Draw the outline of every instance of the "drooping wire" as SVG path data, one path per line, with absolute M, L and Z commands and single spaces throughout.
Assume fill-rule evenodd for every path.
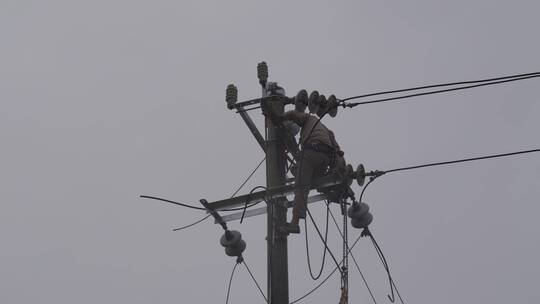
M 235 196 L 243 187 L 249 180 L 259 168 L 266 159 L 266 154 L 265 156 L 255 168 L 244 181 L 235 191 L 231 196 L 231 198 Z
M 363 188 L 360 195 L 359 200 L 360 202 L 364 201 L 362 199 L 365 191 L 368 187 L 377 177 L 378 176 L 374 176 L 370 178 L 370 179 Z
M 199 220 L 188 225 L 177 228 L 174 228 L 173 231 L 179 231 L 193 226 L 205 220 L 211 216 L 211 214 L 209 214 Z
M 442 84 L 423 86 L 405 89 L 394 90 L 374 93 L 355 96 L 339 100 L 343 102 L 350 100 L 380 95 L 427 89 L 432 88 L 458 85 L 479 83 L 479 84 L 454 88 L 441 90 L 432 91 L 389 98 L 360 102 L 352 103 L 348 105 L 342 105 L 345 107 L 353 107 L 358 105 L 369 104 L 412 97 L 447 92 L 466 89 L 490 85 L 492 85 L 532 78 L 540 77 L 540 72 L 533 72 L 535 73 L 530 73 L 508 76 L 480 80 L 466 81 Z
M 310 295 L 327 282 L 330 277 L 338 270 L 339 270 L 340 266 L 337 266 L 337 267 L 333 269 L 333 271 L 328 274 L 323 280 L 308 292 L 300 297 L 289 303 L 290 304 L 294 304 L 302 300 Z M 350 250 L 352 250 L 358 242 L 360 240 L 361 236 L 359 236 L 350 248 Z M 339 265 L 340 265 L 344 262 L 342 261 L 341 261 Z
M 307 262 L 310 275 L 313 280 L 318 280 L 322 274 L 324 267 L 325 263 L 326 253 L 327 251 L 325 246 L 323 249 L 323 255 L 320 269 L 317 275 L 314 275 L 312 271 L 310 259 L 309 249 L 308 238 L 307 221 L 304 221 L 305 231 L 306 254 L 307 258 Z M 328 204 L 327 202 L 326 223 L 325 232 L 324 243 L 326 244 L 328 239 L 329 215 L 330 209 Z
M 362 197 L 366 189 L 374 180 L 383 175 L 390 173 L 402 171 L 411 170 L 429 167 L 436 166 L 446 165 L 467 162 L 481 160 L 496 158 L 512 156 L 522 154 L 526 154 L 531 153 L 540 152 L 540 149 L 532 149 L 530 150 L 525 150 L 507 153 L 489 155 L 485 156 L 476 157 L 447 161 L 431 163 L 411 166 L 392 169 L 384 171 L 379 171 L 378 175 L 373 176 L 363 189 L 360 197 L 360 201 L 362 201 Z
M 198 210 L 202 210 L 206 211 L 206 209 L 199 207 L 194 206 L 181 203 L 167 199 L 151 196 L 141 195 L 140 198 L 145 198 L 157 200 L 167 202 L 173 204 L 178 205 L 189 208 Z M 235 208 L 221 209 L 221 211 L 235 211 L 242 210 L 246 207 L 237 207 L 239 208 Z M 247 208 L 249 208 L 259 203 L 260 202 L 256 202 L 248 205 Z
M 364 231 L 364 235 L 368 235 L 369 236 L 384 267 L 388 277 L 391 293 L 391 295 L 387 295 L 388 299 L 393 303 L 395 302 L 395 298 L 394 291 L 395 290 L 402 304 L 404 304 L 404 302 L 400 293 L 392 276 L 391 275 L 390 269 L 386 259 L 382 251 L 382 250 L 378 244 L 369 228 L 365 228 Z
M 254 191 L 258 189 L 262 189 L 266 190 L 267 188 L 263 186 L 257 186 L 251 189 L 249 193 L 247 198 L 246 199 L 245 206 L 240 209 L 243 209 L 242 215 L 240 221 L 240 223 L 242 223 L 247 209 L 248 208 L 257 204 L 261 202 L 252 203 L 251 205 L 248 205 L 250 198 L 253 192 Z M 265 199 L 261 200 L 266 202 L 266 200 Z
M 236 262 L 231 273 L 228 285 L 226 300 L 226 304 L 228 304 L 230 292 L 233 278 L 236 268 L 239 263 L 240 262 Z
M 253 275 L 244 258 L 243 263 L 250 275 L 253 281 L 261 294 L 265 301 L 266 302 L 268 303 L 268 300 L 261 288 L 259 284 Z
M 205 211 L 207 209 L 200 207 L 194 206 L 185 204 L 170 200 L 162 198 L 151 196 L 144 195 L 140 195 L 141 198 L 153 199 L 155 200 L 162 201 L 177 205 L 192 209 Z
M 351 256 L 356 267 L 356 268 L 360 274 L 365 285 L 374 303 L 374 304 L 378 304 L 369 285 L 354 256 L 352 252 L 352 248 L 348 248 L 349 255 Z M 344 236 L 331 210 L 330 209 L 330 214 L 336 227 L 343 239 L 345 237 Z
M 199 210 L 206 210 L 205 208 L 189 205 L 170 200 L 153 196 L 142 195 L 139 197 L 143 198 L 152 199 L 162 201 L 181 206 L 192 209 Z M 231 198 L 235 196 L 249 180 L 254 174 L 266 159 L 266 155 L 244 181 L 235 191 L 231 196 Z M 173 229 L 173 231 L 179 231 L 193 226 L 205 220 L 212 215 L 208 215 L 188 225 Z M 231 211 L 244 210 L 255 205 L 256 203 L 247 206 L 239 208 L 223 209 L 223 211 Z
M 223 209 L 224 211 L 243 210 L 243 211 L 240 223 L 242 223 L 246 210 L 247 209 L 254 206 L 260 202 L 253 203 L 248 205 L 249 199 L 246 200 L 246 205 L 243 207 L 234 208 L 230 209 Z M 197 221 L 188 225 L 181 227 L 173 229 L 173 231 L 179 231 L 193 226 L 205 220 L 211 216 L 211 214 L 209 214 Z M 249 194 L 251 195 L 253 191 L 259 188 L 263 188 L 266 189 L 266 187 L 262 186 L 256 186 L 251 190 Z
M 332 258 L 334 262 L 338 268 L 341 263 L 338 263 L 338 262 L 334 255 L 328 246 L 327 242 L 324 239 L 316 223 L 313 218 L 309 209 L 307 209 L 307 213 L 317 232 L 326 249 Z M 343 273 L 340 268 L 339 270 L 342 275 Z

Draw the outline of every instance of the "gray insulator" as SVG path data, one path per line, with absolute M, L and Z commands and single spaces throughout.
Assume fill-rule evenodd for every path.
M 318 103 L 319 95 L 318 91 L 313 91 L 310 95 L 308 99 L 308 108 L 310 113 L 315 114 L 318 112 Z
M 351 221 L 351 225 L 355 228 L 361 229 L 369 226 L 373 220 L 373 218 L 372 214 L 368 212 L 363 217 L 359 218 L 353 218 Z
M 369 212 L 369 208 L 368 204 L 361 202 L 359 203 L 354 203 L 348 210 L 348 216 L 353 219 L 356 218 L 360 218 L 364 216 L 365 214 Z
M 236 246 L 236 244 L 242 240 L 241 235 L 241 233 L 237 231 L 226 231 L 224 235 L 220 238 L 220 244 L 224 247 L 229 247 Z
M 362 187 L 365 181 L 365 169 L 362 163 L 357 166 L 356 176 L 357 184 Z
M 226 93 L 226 100 L 228 108 L 232 108 L 233 105 L 237 102 L 238 96 L 238 92 L 237 87 L 232 84 L 230 84 L 227 86 Z
M 246 248 L 246 244 L 244 240 L 240 240 L 237 245 L 238 246 L 226 247 L 225 250 L 226 255 L 231 256 L 237 256 L 237 257 L 241 256 L 244 251 Z
M 327 109 L 328 109 L 328 102 L 325 96 L 326 95 L 321 94 L 318 99 L 317 105 L 318 103 L 317 115 L 320 117 L 325 114 Z
M 336 99 L 335 95 L 330 95 L 328 98 L 328 105 L 330 109 L 328 113 L 331 117 L 336 117 L 338 109 L 338 105 L 337 98 Z
M 354 176 L 354 170 L 351 164 L 347 164 L 346 168 L 345 166 L 346 171 L 345 172 L 345 176 L 348 186 L 351 186 Z
M 264 84 L 267 82 L 268 76 L 268 67 L 266 63 L 267 62 L 262 62 L 257 65 L 257 75 L 260 84 Z
M 303 112 L 304 112 L 308 104 L 309 100 L 308 94 L 306 90 L 302 89 L 297 94 L 295 98 L 295 107 L 296 111 Z

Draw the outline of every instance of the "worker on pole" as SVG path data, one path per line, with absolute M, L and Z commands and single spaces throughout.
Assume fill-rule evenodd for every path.
M 263 113 L 272 120 L 279 124 L 285 121 L 292 121 L 301 128 L 299 141 L 301 150 L 295 171 L 295 190 L 294 205 L 292 213 L 292 219 L 284 228 L 285 232 L 299 234 L 300 233 L 299 220 L 306 218 L 307 200 L 311 185 L 312 180 L 325 174 L 330 170 L 345 166 L 344 154 L 341 150 L 335 138 L 334 133 L 323 124 L 318 117 L 304 112 L 307 105 L 302 103 L 302 99 L 297 99 L 295 106 L 295 110 L 289 111 L 283 114 L 277 114 L 268 107 L 263 106 Z M 328 111 L 328 103 L 318 108 L 317 114 L 321 117 Z

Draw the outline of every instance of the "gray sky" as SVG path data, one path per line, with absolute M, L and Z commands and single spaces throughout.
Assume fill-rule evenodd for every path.
M 277 81 L 293 96 L 301 88 L 344 97 L 388 89 L 539 71 L 538 1 L 66 1 L 5 1 L 0 1 L 0 140 L 2 144 L 0 163 L 0 303 L 223 303 L 234 259 L 226 256 L 218 243 L 221 229 L 209 221 L 179 233 L 170 230 L 202 217 L 200 212 L 138 198 L 140 194 L 157 195 L 195 205 L 201 197 L 213 200 L 228 197 L 264 156 L 238 116 L 224 107 L 225 87 L 229 82 L 238 85 L 240 101 L 260 96 L 255 64 L 263 60 L 269 63 L 270 80 Z M 540 154 L 412 171 L 382 177 L 365 192 L 374 216 L 372 228 L 389 261 L 391 270 L 406 303 L 538 303 L 540 244 L 537 225 L 540 191 Z M 504 85 L 343 110 L 334 118 L 323 121 L 335 132 L 349 162 L 380 170 L 422 163 L 539 148 L 540 109 L 537 79 Z M 265 216 L 230 225 L 242 232 L 248 245 L 245 256 L 259 281 L 266 285 Z M 295 299 L 314 286 L 307 272 L 303 234 L 289 238 L 290 298 Z M 380 303 L 387 303 L 385 274 L 370 243 L 363 239 L 354 251 Z M 263 303 L 246 271 L 239 267 L 233 283 L 230 303 Z M 337 303 L 340 294 L 337 276 L 303 303 Z M 351 270 L 351 303 L 371 302 L 356 270 Z M 312 232 L 312 258 L 318 262 L 323 249 Z M 242 192 L 264 183 L 264 170 L 260 170 Z M 331 247 L 340 255 L 338 233 L 331 227 Z M 322 227 L 324 207 L 320 205 L 312 207 Z M 262 116 L 255 110 L 251 115 L 261 126 Z M 360 232 L 350 229 L 353 238 Z

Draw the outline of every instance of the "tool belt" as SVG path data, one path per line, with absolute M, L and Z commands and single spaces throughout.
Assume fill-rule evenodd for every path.
M 337 157 L 343 157 L 344 153 L 344 152 L 328 145 L 323 143 L 317 142 L 313 142 L 311 143 L 306 145 L 302 148 L 311 150 L 322 153 L 328 156 L 330 160 L 330 166 L 329 164 L 330 169 L 331 169 L 335 168 L 337 160 Z

